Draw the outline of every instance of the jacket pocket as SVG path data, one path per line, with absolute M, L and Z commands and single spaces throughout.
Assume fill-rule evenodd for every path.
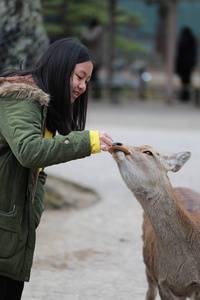
M 23 208 L 19 206 L 14 206 L 13 210 L 10 212 L 6 212 L 0 211 L 0 258 L 6 258 L 11 257 L 14 253 L 16 249 L 19 235 L 19 233 L 21 226 L 23 212 Z

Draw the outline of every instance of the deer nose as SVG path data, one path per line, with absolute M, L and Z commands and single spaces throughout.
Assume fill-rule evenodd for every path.
M 122 146 L 122 143 L 116 142 L 115 143 L 114 142 L 112 146 Z

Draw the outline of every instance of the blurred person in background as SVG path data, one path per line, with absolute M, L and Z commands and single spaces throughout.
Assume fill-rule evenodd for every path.
M 81 39 L 82 41 L 90 50 L 94 59 L 94 66 L 93 75 L 91 80 L 93 93 L 93 98 L 95 99 L 99 99 L 101 95 L 100 91 L 99 78 L 99 71 L 102 64 L 103 56 L 103 27 L 96 18 L 91 18 L 88 23 L 88 28 L 87 28 L 81 32 Z
M 44 187 L 47 175 L 44 171 L 45 167 L 89 156 L 93 153 L 97 153 L 101 151 L 108 151 L 113 142 L 112 138 L 104 132 L 84 130 L 86 121 L 88 97 L 88 86 L 93 72 L 93 60 L 87 48 L 80 43 L 66 38 L 55 42 L 49 46 L 37 63 L 27 69 L 18 69 L 6 70 L 0 74 L 0 183 L 1 187 L 0 206 L 0 300 L 20 300 L 25 282 L 29 281 L 35 247 L 36 229 L 39 224 L 44 207 Z
M 197 63 L 197 42 L 195 37 L 193 33 L 190 28 L 186 27 L 184 27 L 181 32 L 180 36 L 178 40 L 177 50 L 175 64 L 175 70 L 177 74 L 180 78 L 182 87 L 181 88 L 180 97 L 179 95 L 180 100 L 184 102 L 189 100 L 190 98 L 191 80 L 192 73 Z

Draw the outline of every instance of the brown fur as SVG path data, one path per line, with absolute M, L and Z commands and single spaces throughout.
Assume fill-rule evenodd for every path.
M 169 156 L 169 155 L 160 154 L 149 146 L 133 147 L 122 145 L 130 151 L 130 154 L 124 153 L 120 146 L 116 149 L 110 150 L 118 165 L 122 178 L 144 209 L 143 230 L 143 256 L 146 267 L 146 274 L 149 287 L 146 296 L 146 300 L 155 300 L 158 288 L 161 300 L 185 300 L 187 297 L 196 300 L 200 300 L 200 194 L 185 188 L 179 188 L 173 189 L 169 181 L 167 174 L 168 171 L 178 171 L 190 157 L 190 152 L 183 152 Z

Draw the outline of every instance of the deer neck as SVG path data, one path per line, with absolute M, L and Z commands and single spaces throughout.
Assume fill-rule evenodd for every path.
M 157 190 L 155 187 L 154 191 L 145 189 L 135 194 L 136 197 L 141 204 L 144 210 L 147 215 L 149 220 L 160 243 L 167 245 L 171 244 L 172 245 L 181 245 L 181 242 L 185 242 L 190 235 L 189 231 L 194 227 L 187 211 L 181 204 L 179 200 L 176 196 L 170 182 L 167 183 L 169 184 L 160 186 Z

